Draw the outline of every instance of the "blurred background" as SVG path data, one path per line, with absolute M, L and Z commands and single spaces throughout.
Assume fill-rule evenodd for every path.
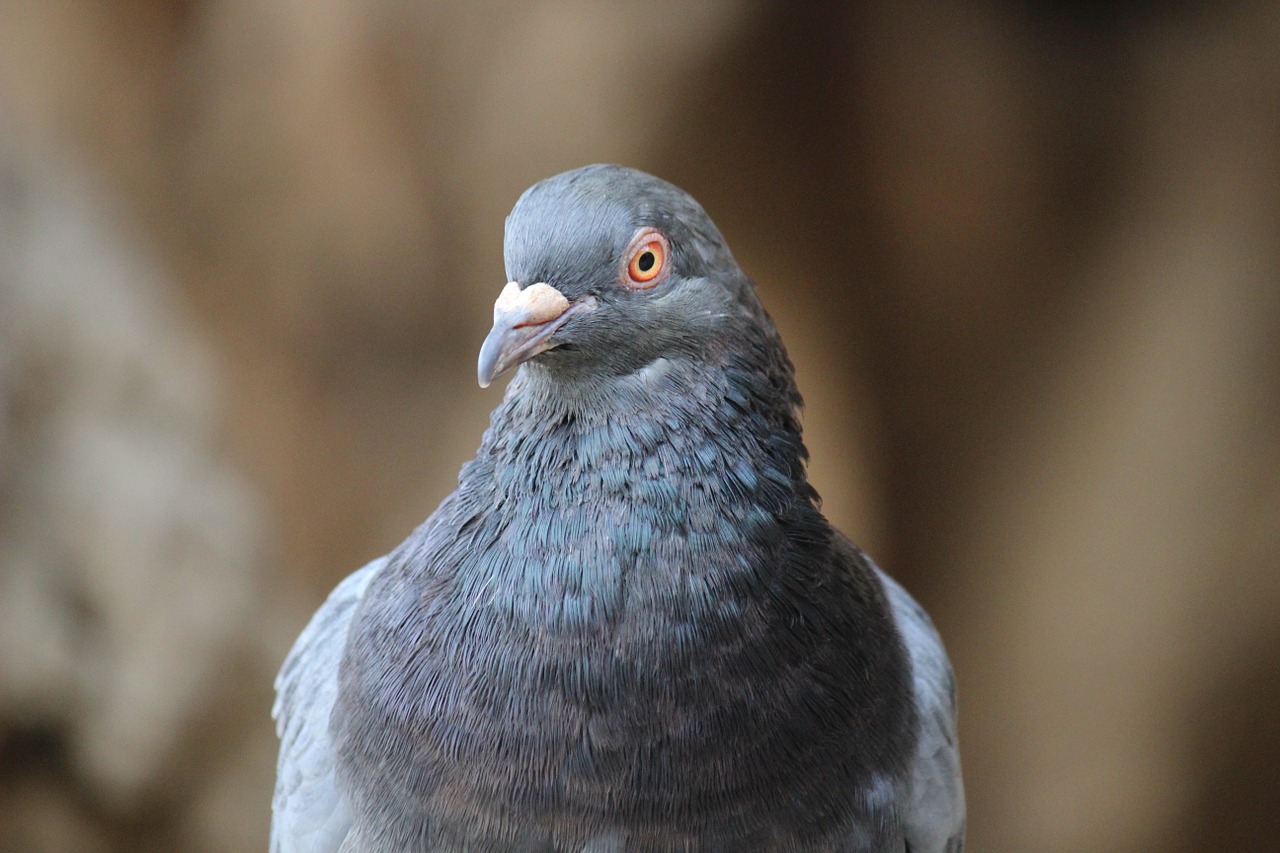
M 501 393 L 475 387 L 474 361 L 502 283 L 502 218 L 527 184 L 569 167 L 610 160 L 651 170 L 691 190 L 718 222 L 778 322 L 798 367 L 813 474 L 830 516 L 918 594 L 946 636 L 958 673 L 973 852 L 1276 850 L 1280 819 L 1280 4 L 1261 2 L 679 2 L 440 3 L 399 0 L 0 0 L 0 851 L 265 851 L 276 744 L 269 713 L 272 675 L 303 622 L 341 576 L 397 544 L 449 491 Z

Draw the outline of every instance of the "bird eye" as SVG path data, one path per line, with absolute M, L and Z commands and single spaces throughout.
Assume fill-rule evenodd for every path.
M 646 288 L 654 286 L 665 271 L 669 249 L 668 243 L 664 235 L 652 228 L 644 228 L 632 240 L 628 255 L 627 274 L 627 285 L 637 288 Z

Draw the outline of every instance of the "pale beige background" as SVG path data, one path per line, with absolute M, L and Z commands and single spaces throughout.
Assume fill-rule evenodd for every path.
M 1105 4 L 983 2 L 824 4 L 713 2 L 454 4 L 384 0 L 0 0 L 0 851 L 264 851 L 275 745 L 268 714 L 272 673 L 306 616 L 341 576 L 391 546 L 434 508 L 475 446 L 499 391 L 474 387 L 474 357 L 502 282 L 501 218 L 529 182 L 588 161 L 617 161 L 655 171 L 694 191 L 717 220 L 775 316 L 798 364 L 815 478 L 831 516 L 920 595 L 948 640 L 959 673 L 973 852 L 1274 850 L 1280 829 L 1280 8 L 1275 3 Z

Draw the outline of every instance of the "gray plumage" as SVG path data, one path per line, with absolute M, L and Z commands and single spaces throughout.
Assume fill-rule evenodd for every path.
M 823 519 L 806 476 L 793 371 L 772 324 L 712 222 L 687 194 L 646 174 L 614 166 L 592 166 L 546 180 L 525 192 L 508 219 L 505 254 L 509 280 L 480 359 L 481 381 L 523 362 L 455 491 L 401 546 L 342 582 L 303 632 L 278 677 L 275 713 L 282 742 L 272 828 L 273 853 L 788 851 L 958 853 L 963 846 L 964 802 L 955 732 L 955 688 L 945 651 L 924 610 Z

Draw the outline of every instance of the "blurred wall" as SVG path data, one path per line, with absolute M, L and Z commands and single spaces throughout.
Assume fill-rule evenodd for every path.
M 539 178 L 590 161 L 624 162 L 662 174 L 700 197 L 759 286 L 797 361 L 814 478 L 831 516 L 919 594 L 947 638 L 959 675 L 973 851 L 1187 851 L 1272 848 L 1280 832 L 1280 70 L 1280 8 L 1273 4 L 893 3 L 486 3 L 0 0 L 0 851 L 265 850 L 275 745 L 268 714 L 272 673 L 307 615 L 341 576 L 395 544 L 446 495 L 499 396 L 473 387 L 474 357 L 502 282 L 501 220 L 522 189 Z

